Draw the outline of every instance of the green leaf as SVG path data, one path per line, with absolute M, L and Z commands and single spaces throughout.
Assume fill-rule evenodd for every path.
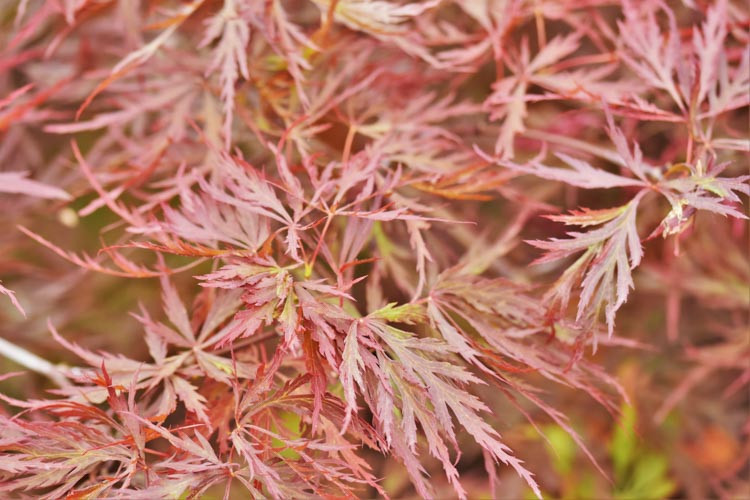
M 426 318 L 424 307 L 419 304 L 410 303 L 399 305 L 393 302 L 370 314 L 370 317 L 380 319 L 389 322 L 394 322 L 410 324 L 415 324 L 424 322 Z
M 636 438 L 634 430 L 636 423 L 636 413 L 634 408 L 629 405 L 624 405 L 622 409 L 622 417 L 620 422 L 615 431 L 610 444 L 610 449 L 612 456 L 615 478 L 618 483 L 622 482 L 625 478 L 627 470 L 634 458 L 636 450 Z
M 560 475 L 566 475 L 570 473 L 573 467 L 577 452 L 577 447 L 572 437 L 563 429 L 556 425 L 551 425 L 544 428 L 544 433 L 553 452 L 553 466 Z

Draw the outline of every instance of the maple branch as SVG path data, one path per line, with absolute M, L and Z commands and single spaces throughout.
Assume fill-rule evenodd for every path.
M 12 343 L 5 339 L 0 338 L 0 354 L 14 362 L 32 371 L 40 374 L 48 378 L 61 388 L 70 385 L 66 377 L 60 369 L 48 361 L 23 348 Z

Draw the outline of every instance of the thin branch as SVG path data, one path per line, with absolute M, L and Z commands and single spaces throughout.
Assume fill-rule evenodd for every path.
M 25 349 L 14 344 L 0 337 L 0 354 L 20 365 L 32 371 L 43 375 L 51 380 L 60 387 L 71 385 L 59 367 Z

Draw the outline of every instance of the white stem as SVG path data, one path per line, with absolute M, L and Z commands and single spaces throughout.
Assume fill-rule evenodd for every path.
M 69 383 L 63 373 L 54 365 L 48 361 L 0 337 L 0 354 L 20 365 L 30 370 L 43 375 L 49 378 L 59 386 L 63 387 L 69 385 Z

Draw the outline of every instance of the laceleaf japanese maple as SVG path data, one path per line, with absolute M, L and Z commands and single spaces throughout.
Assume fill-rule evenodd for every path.
M 341 497 L 504 498 L 564 494 L 544 463 L 535 463 L 520 421 L 544 433 L 543 421 L 566 432 L 605 484 L 593 496 L 616 496 L 625 461 L 604 455 L 563 395 L 581 393 L 616 426 L 623 404 L 648 406 L 612 369 L 612 357 L 657 351 L 660 340 L 716 343 L 663 357 L 663 363 L 699 361 L 659 388 L 665 396 L 656 417 L 663 420 L 708 373 L 731 372 L 727 399 L 747 385 L 745 330 L 737 304 L 728 305 L 723 286 L 746 292 L 746 255 L 724 260 L 710 233 L 735 248 L 746 243 L 750 89 L 750 15 L 741 2 L 481 0 L 462 1 L 308 0 L 21 0 L 1 6 L 0 190 L 9 256 L 0 291 L 10 299 L 0 354 L 54 383 L 1 395 L 0 492 L 13 497 L 79 498 L 337 498 Z M 701 332 L 680 333 L 683 296 L 733 312 Z M 747 452 L 729 477 L 705 481 L 717 496 L 740 491 Z M 665 314 L 666 332 L 644 333 L 623 311 Z M 674 287 L 664 302 L 639 302 L 661 283 Z M 726 432 L 749 450 L 742 422 L 731 421 Z M 5 373 L 2 381 L 12 389 L 21 374 Z M 683 481 L 685 496 L 699 491 Z

